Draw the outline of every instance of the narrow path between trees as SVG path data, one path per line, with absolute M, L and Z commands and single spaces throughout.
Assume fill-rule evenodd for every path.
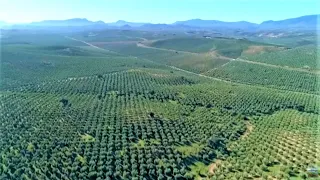
M 91 47 L 101 50 L 106 51 L 110 53 L 112 53 L 119 54 L 119 53 L 106 49 L 99 47 L 85 41 L 77 39 L 67 36 L 65 36 L 65 38 L 75 41 L 81 42 Z
M 107 50 L 105 49 L 104 49 L 89 43 L 81 40 L 76 39 L 71 37 L 65 36 L 65 38 L 76 41 L 81 42 L 90 46 L 94 48 L 96 48 L 102 50 Z
M 244 134 L 240 136 L 239 140 L 242 140 L 246 138 L 252 133 L 254 126 L 248 121 L 244 123 L 246 124 L 246 130 Z M 223 161 L 219 159 L 209 165 L 208 167 L 208 171 L 209 175 L 213 175 L 215 170 L 217 169 L 219 165 L 223 163 Z

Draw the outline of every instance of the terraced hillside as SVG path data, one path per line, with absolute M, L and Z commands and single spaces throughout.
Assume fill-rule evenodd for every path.
M 320 134 L 319 129 L 320 97 L 316 86 L 317 76 L 311 72 L 296 71 L 249 63 L 230 58 L 218 53 L 203 53 L 148 46 L 149 39 L 139 42 L 111 40 L 119 43 L 105 43 L 103 38 L 98 45 L 95 39 L 91 42 L 79 38 L 82 34 L 67 34 L 68 38 L 64 35 L 55 41 L 66 42 L 58 45 L 48 40 L 42 45 L 32 38 L 33 43 L 7 44 L 2 47 L 0 105 L 0 179 L 151 179 L 281 179 L 285 178 L 302 179 L 315 177 L 308 169 L 319 165 Z M 133 36 L 142 32 L 129 32 Z

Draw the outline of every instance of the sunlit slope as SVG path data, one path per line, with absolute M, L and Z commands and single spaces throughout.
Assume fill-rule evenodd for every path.
M 228 57 L 232 58 L 236 58 L 238 57 L 246 50 L 251 46 L 268 46 L 269 44 L 254 42 L 244 39 L 222 38 L 214 38 L 210 39 L 202 38 L 172 38 L 174 39 L 169 39 L 156 41 L 151 44 L 151 46 L 161 48 L 178 50 L 182 51 L 186 51 L 199 53 L 203 53 L 211 51 L 215 51 L 219 54 Z
M 295 67 L 293 68 L 311 69 L 313 70 L 318 69 L 319 71 L 319 63 L 320 51 L 319 47 L 313 46 L 301 46 L 303 47 L 299 47 L 282 51 L 268 52 L 264 52 L 256 54 L 242 54 L 241 58 L 253 61 L 261 62 L 271 64 L 282 66 Z
M 255 64 L 238 61 L 233 61 L 218 69 L 213 70 L 206 73 L 204 75 L 220 78 L 227 80 L 249 84 L 258 85 L 280 89 L 281 89 L 311 93 L 319 93 L 319 80 L 319 74 L 316 74 L 308 72 L 303 72 L 292 70 L 266 66 L 258 64 Z
M 154 62 L 168 65 L 177 67 L 194 72 L 198 73 L 202 73 L 214 68 L 216 68 L 230 61 L 228 58 L 222 57 L 214 53 L 207 53 L 201 54 L 185 52 L 178 52 L 173 50 L 157 49 L 153 49 L 151 48 L 138 46 L 136 43 L 131 43 L 129 44 L 117 44 L 101 45 L 100 47 L 117 52 L 123 54 L 149 60 Z

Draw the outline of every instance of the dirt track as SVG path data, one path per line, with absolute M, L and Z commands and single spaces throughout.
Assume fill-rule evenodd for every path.
M 89 43 L 81 40 L 76 39 L 71 37 L 66 36 L 64 37 L 75 41 L 81 42 L 95 48 L 103 50 L 107 50 L 105 49 L 104 49 Z

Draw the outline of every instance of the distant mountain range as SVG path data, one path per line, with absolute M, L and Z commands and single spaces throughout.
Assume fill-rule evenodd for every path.
M 310 28 L 312 29 L 317 27 L 317 25 L 319 22 L 320 15 L 307 15 L 309 16 L 305 16 L 294 18 L 284 20 L 276 21 L 266 21 L 262 22 L 259 26 L 263 28 Z
M 114 26 L 119 27 L 123 26 L 138 27 L 142 26 L 146 24 L 150 24 L 148 23 L 142 23 L 132 22 L 128 22 L 123 20 L 119 20 L 119 21 L 112 23 L 105 23 L 109 26 Z
M 240 29 L 245 28 L 249 28 L 256 27 L 259 25 L 245 21 L 233 22 L 227 22 L 215 20 L 209 20 L 195 19 L 191 19 L 193 20 L 182 21 L 178 21 L 173 24 L 176 25 L 184 25 L 193 27 L 208 28 L 224 27 L 225 28 L 238 28 Z
M 128 29 L 132 28 L 145 29 L 218 29 L 229 29 L 254 31 L 257 30 L 264 30 L 287 29 L 316 29 L 319 15 L 309 15 L 305 16 L 277 21 L 265 21 L 260 24 L 253 23 L 245 21 L 233 22 L 227 22 L 215 20 L 210 20 L 194 19 L 183 21 L 178 21 L 172 24 L 161 24 L 143 23 L 129 22 L 122 20 L 116 22 L 110 23 L 106 23 L 102 21 L 90 21 L 84 18 L 78 18 L 63 20 L 47 20 L 38 22 L 34 22 L 26 24 L 10 24 L 0 21 L 0 27 L 8 29 L 12 28 L 16 29 L 27 28 L 25 29 L 36 28 L 65 27 L 80 27 L 84 26 L 88 27 L 111 28 L 121 28 Z
M 206 20 L 196 19 L 184 21 L 178 21 L 173 24 L 175 24 L 192 26 L 193 27 L 218 28 L 217 27 L 231 28 L 240 29 L 259 29 L 257 30 L 266 29 L 286 29 L 290 28 L 301 29 L 315 29 L 317 26 L 317 22 L 319 16 L 320 18 L 320 15 L 307 15 L 309 16 L 304 16 L 300 17 L 287 19 L 283 20 L 275 21 L 269 20 L 271 21 L 265 21 L 260 24 L 253 23 L 245 21 L 233 22 L 228 22 L 213 20 Z
M 33 22 L 27 25 L 36 26 L 86 26 L 90 25 L 105 24 L 103 21 L 95 21 L 97 22 L 90 21 L 84 18 L 73 18 L 75 19 L 61 20 L 47 20 L 39 22 Z

